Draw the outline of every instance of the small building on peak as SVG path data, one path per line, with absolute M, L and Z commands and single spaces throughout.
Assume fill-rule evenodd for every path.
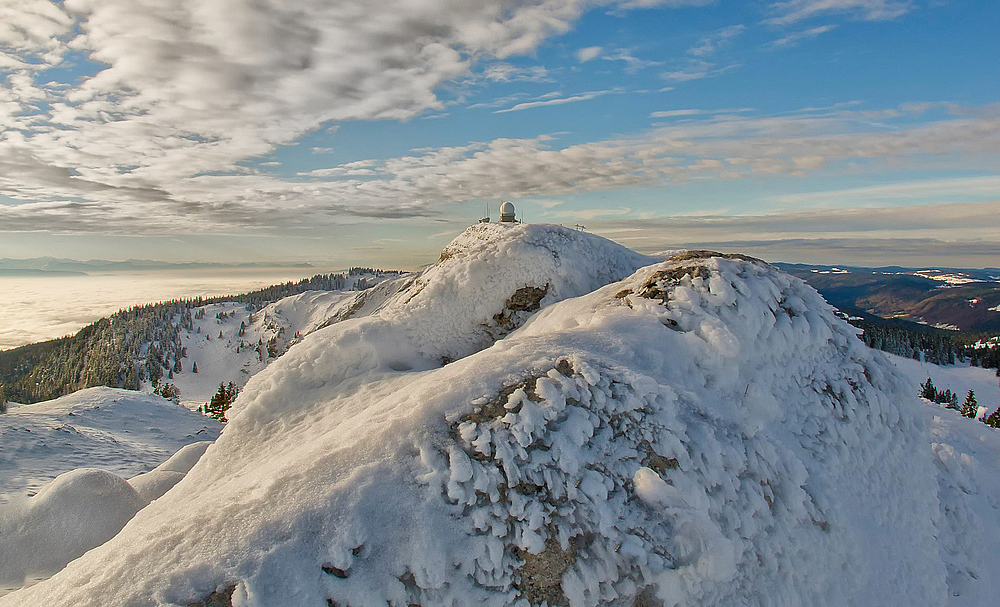
M 517 222 L 515 207 L 510 201 L 504 201 L 500 206 L 500 222 Z

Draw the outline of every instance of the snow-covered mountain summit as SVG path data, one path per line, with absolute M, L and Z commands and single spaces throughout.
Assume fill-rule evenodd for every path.
M 137 514 L 120 534 L 45 581 L 0 599 L 0 605 L 425 605 L 927 605 L 943 603 L 949 592 L 938 537 L 938 486 L 923 422 L 913 409 L 912 390 L 882 354 L 867 349 L 811 288 L 761 261 L 694 251 L 656 262 L 596 236 L 554 226 L 475 225 L 446 248 L 438 264 L 360 299 L 328 326 L 312 332 L 250 381 L 236 402 L 224 433 L 176 486 Z

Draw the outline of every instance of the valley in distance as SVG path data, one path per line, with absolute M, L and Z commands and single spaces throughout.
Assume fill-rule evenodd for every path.
M 1000 557 L 996 510 L 1000 497 L 1000 385 L 1000 269 L 876 268 L 769 263 L 740 255 L 680 250 L 663 259 L 645 256 L 590 233 L 552 225 L 488 224 L 473 225 L 444 249 L 438 262 L 417 273 L 359 267 L 228 296 L 187 298 L 136 306 L 100 319 L 68 337 L 0 350 L 0 556 L 0 605 L 448 605 L 480 602 L 486 605 L 987 604 L 1000 590 L 990 568 Z M 0 273 L 66 274 L 120 263 L 0 259 Z

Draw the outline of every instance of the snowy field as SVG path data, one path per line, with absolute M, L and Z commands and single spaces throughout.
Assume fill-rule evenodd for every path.
M 307 327 L 282 356 L 254 373 L 234 405 L 226 431 L 202 454 L 197 445 L 139 478 L 84 472 L 61 476 L 28 502 L 74 504 L 68 497 L 89 491 L 107 504 L 105 518 L 92 525 L 88 509 L 65 510 L 74 528 L 96 530 L 85 539 L 96 547 L 51 577 L 22 566 L 5 574 L 39 582 L 0 598 L 0 605 L 233 605 L 239 607 L 298 605 L 684 605 L 987 605 L 1000 593 L 1000 578 L 989 574 L 1000 557 L 1000 432 L 915 397 L 928 374 L 941 389 L 974 390 L 984 409 L 1000 405 L 1000 391 L 990 370 L 927 366 L 869 350 L 811 287 L 760 262 L 694 253 L 653 260 L 596 236 L 553 226 L 474 225 L 445 249 L 437 265 L 350 301 L 303 297 L 277 304 L 286 327 Z M 241 322 L 235 316 L 212 326 L 199 357 L 223 362 L 227 355 L 208 343 L 234 343 L 227 333 Z M 67 559 L 65 551 L 36 540 L 35 553 Z M 131 513 L 135 516 L 108 542 L 99 540 Z
M 71 560 L 114 536 L 139 510 L 179 480 L 206 446 L 218 437 L 222 424 L 157 396 L 109 388 L 89 388 L 55 400 L 29 405 L 12 404 L 6 414 L 0 416 L 0 595 L 54 573 Z M 177 452 L 186 449 L 187 455 L 173 461 L 172 472 L 152 472 Z M 182 460 L 189 462 L 187 468 L 176 464 Z
M 294 344 L 327 323 L 333 322 L 342 316 L 359 316 L 372 313 L 408 279 L 407 274 L 400 277 L 358 274 L 349 278 L 349 284 L 361 280 L 376 286 L 365 291 L 311 291 L 287 297 L 251 313 L 240 303 L 226 302 L 195 308 L 201 317 L 194 319 L 192 329 L 181 331 L 181 340 L 188 354 L 182 361 L 183 371 L 161 381 L 175 385 L 180 391 L 179 400 L 182 405 L 195 409 L 207 403 L 217 391 L 220 383 L 233 383 L 239 388 Z M 152 386 L 145 382 L 142 388 L 152 392 Z M 268 344 L 273 341 L 270 351 Z
M 986 412 L 994 412 L 1000 405 L 1000 378 L 995 375 L 996 369 L 984 369 L 960 364 L 955 366 L 940 366 L 891 355 L 889 359 L 915 382 L 915 390 L 919 392 L 919 384 L 925 382 L 929 376 L 938 390 L 942 391 L 949 389 L 958 395 L 959 405 L 963 402 L 968 391 L 972 389 L 980 406 L 980 417 Z
M 12 404 L 7 414 L 0 416 L 0 505 L 16 497 L 32 495 L 58 475 L 77 468 L 99 468 L 126 478 L 151 470 L 188 443 L 216 440 L 222 425 L 210 418 L 195 413 L 157 396 L 116 389 L 99 387 L 86 389 L 55 400 L 29 405 Z
M 938 471 L 940 507 L 944 515 L 940 524 L 941 557 L 948 569 L 949 605 L 980 606 L 996 604 L 996 598 L 1000 593 L 1000 582 L 992 573 L 992 563 L 1000 561 L 1000 431 L 964 417 L 958 412 L 934 403 L 919 401 L 918 410 L 924 418 L 929 432 L 929 442 Z M 994 370 L 960 365 L 943 367 L 890 355 L 890 360 L 909 377 L 915 391 L 929 376 L 940 390 L 949 389 L 959 394 L 959 403 L 963 401 L 968 390 L 973 389 L 980 407 L 979 418 L 1000 408 L 1000 387 Z

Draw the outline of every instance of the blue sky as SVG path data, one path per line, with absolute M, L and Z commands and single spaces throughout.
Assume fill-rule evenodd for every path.
M 734 2 L 694 0 L 538 0 L 522 2 L 398 0 L 374 5 L 360 0 L 244 3 L 225 0 L 65 0 L 0 0 L 0 257 L 149 258 L 171 261 L 307 261 L 332 268 L 355 264 L 415 267 L 431 262 L 444 244 L 503 198 L 514 201 L 526 221 L 579 224 L 644 252 L 692 246 L 744 251 L 770 260 L 870 264 L 1000 266 L 1000 36 L 1000 8 L 993 2 L 894 0 L 803 0 Z

